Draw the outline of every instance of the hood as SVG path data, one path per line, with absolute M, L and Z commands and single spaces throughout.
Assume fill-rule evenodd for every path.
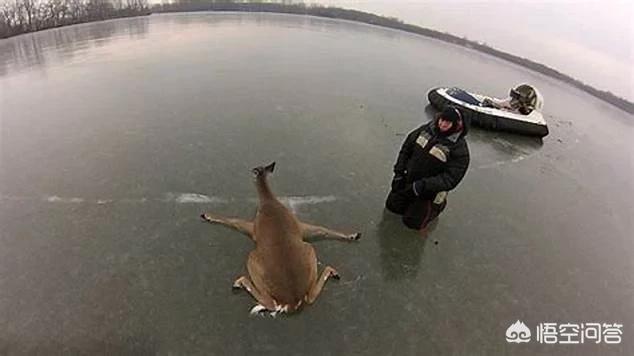
M 443 137 L 455 143 L 461 138 L 466 136 L 469 130 L 470 126 L 470 120 L 468 116 L 464 115 L 463 111 L 457 108 L 461 115 L 462 127 L 457 131 L 455 131 Z M 439 134 L 438 126 L 438 121 L 442 114 L 437 113 L 434 118 L 430 126 L 431 131 L 434 135 Z

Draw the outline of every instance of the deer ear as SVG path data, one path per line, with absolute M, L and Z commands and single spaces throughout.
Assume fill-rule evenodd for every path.
M 276 162 L 273 162 L 271 163 L 265 167 L 264 168 L 265 171 L 269 173 L 272 173 L 274 170 Z

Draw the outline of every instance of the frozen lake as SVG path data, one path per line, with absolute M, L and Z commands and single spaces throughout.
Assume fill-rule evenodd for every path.
M 634 353 L 634 245 L 632 241 L 634 117 L 571 87 L 508 63 L 472 51 L 411 34 L 348 22 L 275 14 L 200 14 L 154 16 L 67 27 L 0 41 L 0 119 L 1 126 L 0 199 L 0 353 L 17 354 L 267 354 L 486 355 L 509 354 L 605 355 Z M 452 85 L 504 97 L 512 85 L 529 81 L 542 91 L 550 134 L 543 140 L 474 129 L 470 132 L 471 167 L 462 183 L 449 197 L 449 204 L 426 242 L 382 211 L 394 161 L 405 134 L 433 116 L 425 95 L 432 87 Z M 237 233 L 199 222 L 198 214 L 207 211 L 250 218 L 256 209 L 250 168 L 277 160 L 271 186 L 303 220 L 343 230 L 359 230 L 365 235 L 357 244 L 326 241 L 314 243 L 320 262 L 336 267 L 343 279 L 329 282 L 317 303 L 296 315 L 274 319 L 248 317 L 254 301 L 247 293 L 231 291 L 232 281 L 242 273 L 251 242 Z M 623 323 L 622 344 L 545 345 L 533 340 L 527 344 L 506 343 L 505 330 L 518 319 L 535 331 L 538 323 Z

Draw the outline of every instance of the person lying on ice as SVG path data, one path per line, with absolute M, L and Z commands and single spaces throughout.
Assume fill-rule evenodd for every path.
M 505 99 L 486 98 L 482 101 L 481 105 L 485 107 L 489 107 L 506 110 L 524 115 L 528 115 L 529 114 L 538 107 L 542 106 L 538 103 L 543 101 L 540 93 L 534 88 L 527 84 L 521 84 L 516 87 L 511 89 L 509 93 L 509 97 Z
M 464 138 L 468 130 L 468 120 L 464 119 L 459 109 L 453 106 L 447 106 L 434 120 L 411 132 L 403 144 L 394 167 L 394 177 L 391 184 L 391 189 L 386 201 L 386 208 L 391 212 L 402 215 L 402 221 L 409 228 L 424 231 L 427 225 L 443 211 L 447 202 L 447 192 L 455 188 L 465 175 L 469 165 L 470 159 L 468 147 Z

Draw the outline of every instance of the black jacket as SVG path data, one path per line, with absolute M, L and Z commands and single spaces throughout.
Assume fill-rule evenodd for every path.
M 416 181 L 422 180 L 423 191 L 418 193 L 421 198 L 444 200 L 447 192 L 455 188 L 465 175 L 470 161 L 468 146 L 464 138 L 468 131 L 468 122 L 464 123 L 462 130 L 447 136 L 442 136 L 437 128 L 437 117 L 436 119 L 411 132 L 407 137 L 399 153 L 397 161 L 394 167 L 394 172 L 398 174 L 405 173 L 406 183 L 411 184 Z

